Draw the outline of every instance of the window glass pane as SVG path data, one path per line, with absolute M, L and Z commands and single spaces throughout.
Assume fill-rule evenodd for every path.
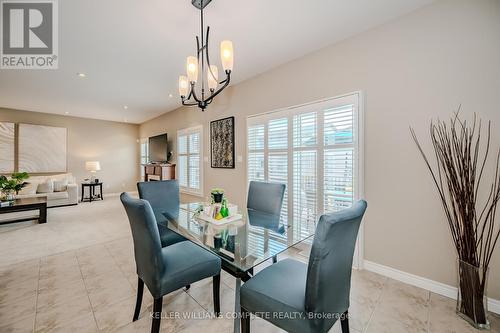
M 178 156 L 178 162 L 177 160 L 178 170 L 178 175 L 179 185 L 183 187 L 187 187 L 188 186 L 188 182 L 187 163 L 187 156 Z
M 269 121 L 268 128 L 268 149 L 286 149 L 288 146 L 288 118 L 282 118 L 281 119 L 277 119 Z
M 248 175 L 249 181 L 252 180 L 261 180 L 261 181 L 265 180 L 264 171 L 264 153 L 260 152 L 256 153 L 249 153 L 248 156 Z
M 353 105 L 347 105 L 345 106 L 339 107 L 325 110 L 324 117 L 324 137 L 325 145 L 353 143 Z
M 324 155 L 324 202 L 325 212 L 329 212 L 336 211 L 350 207 L 352 205 L 354 198 L 353 185 L 353 159 L 354 153 L 353 148 L 348 148 L 346 149 L 333 149 L 325 150 Z
M 177 149 L 179 154 L 186 154 L 188 150 L 187 141 L 188 138 L 187 135 L 180 135 L 179 137 L 178 135 Z
M 200 189 L 200 159 L 199 155 L 195 154 L 196 155 L 190 155 L 189 158 L 189 187 L 192 189 Z
M 312 146 L 316 145 L 317 141 L 317 115 L 315 111 L 310 113 L 300 114 L 294 116 L 293 125 L 293 133 L 294 147 L 303 147 Z
M 295 151 L 293 158 L 293 203 L 294 207 L 293 212 L 294 231 L 297 235 L 315 231 L 317 211 L 317 184 L 316 163 L 317 155 L 316 151 Z
M 258 125 L 256 126 L 252 126 L 248 128 L 248 150 L 253 150 L 264 149 L 264 125 Z
M 194 133 L 189 135 L 189 153 L 199 153 L 200 145 L 200 134 L 198 133 Z

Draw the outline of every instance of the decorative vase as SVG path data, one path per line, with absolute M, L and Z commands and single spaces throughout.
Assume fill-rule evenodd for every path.
M 224 193 L 213 193 L 211 194 L 213 199 L 214 203 L 221 203 L 223 198 Z
M 488 321 L 487 300 L 486 292 L 487 288 L 488 268 L 472 265 L 462 260 L 458 259 L 458 278 L 459 284 L 456 310 L 457 314 L 468 322 L 477 329 L 487 330 L 490 329 L 490 325 Z

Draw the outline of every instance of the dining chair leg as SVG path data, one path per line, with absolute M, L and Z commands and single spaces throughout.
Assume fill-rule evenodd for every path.
M 220 273 L 217 275 L 213 276 L 213 293 L 214 311 L 216 316 L 219 317 L 220 315 Z
M 161 297 L 157 299 L 154 299 L 153 310 L 153 318 L 152 322 L 151 333 L 159 333 L 160 327 L 161 318 L 162 306 L 162 297 Z
M 133 321 L 136 321 L 139 317 L 142 301 L 143 296 L 144 284 L 144 283 L 140 277 L 138 277 L 137 297 L 136 302 L 135 309 L 133 317 Z
M 349 333 L 349 328 L 348 315 L 348 311 L 346 311 L 342 314 L 341 319 L 341 325 L 342 333 Z
M 190 289 L 190 285 L 186 285 L 185 288 L 186 291 Z
M 241 308 L 241 333 L 250 333 L 250 314 L 247 310 L 242 307 Z

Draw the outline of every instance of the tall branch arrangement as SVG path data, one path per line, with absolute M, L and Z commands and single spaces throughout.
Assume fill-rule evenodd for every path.
M 495 224 L 496 209 L 500 199 L 500 148 L 495 152 L 496 158 L 496 168 L 494 178 L 489 185 L 483 188 L 481 182 L 483 174 L 490 152 L 491 122 L 488 121 L 485 141 L 482 136 L 481 119 L 477 120 L 474 113 L 472 124 L 460 119 L 459 110 L 451 117 L 449 125 L 443 121 L 431 121 L 430 128 L 430 135 L 437 166 L 432 166 L 429 158 L 420 144 L 414 130 L 410 128 L 411 134 L 431 174 L 439 195 L 450 228 L 453 241 L 460 261 L 469 265 L 474 269 L 467 268 L 459 263 L 459 269 L 460 289 L 462 301 L 459 311 L 479 324 L 487 324 L 483 303 L 487 277 L 487 271 L 496 245 L 499 239 L 500 233 Z M 487 190 L 487 198 L 482 204 L 478 202 L 478 195 L 481 190 Z

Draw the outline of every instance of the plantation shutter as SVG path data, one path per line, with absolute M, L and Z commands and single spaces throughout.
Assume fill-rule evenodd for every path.
M 359 153 L 361 146 L 359 139 L 358 94 L 353 94 L 270 113 L 249 117 L 247 121 L 247 172 L 248 180 L 259 180 L 287 184 L 285 198 L 283 203 L 282 220 L 292 225 L 294 235 L 309 234 L 314 232 L 319 216 L 326 212 L 337 211 L 351 206 L 355 200 L 359 199 L 361 190 L 359 160 Z M 259 237 L 248 240 L 255 243 L 256 249 L 261 247 Z M 268 239 L 268 246 L 272 246 L 273 241 Z
M 177 173 L 180 188 L 183 192 L 202 195 L 202 171 L 201 158 L 202 136 L 202 129 L 201 125 L 196 127 L 190 128 L 178 131 L 177 144 L 177 151 L 178 155 L 177 162 Z
M 337 211 L 351 206 L 354 200 L 354 180 L 355 164 L 354 139 L 353 137 L 354 109 L 352 104 L 349 104 L 325 110 L 324 117 L 324 140 L 325 144 L 324 159 L 324 211 L 327 212 Z

